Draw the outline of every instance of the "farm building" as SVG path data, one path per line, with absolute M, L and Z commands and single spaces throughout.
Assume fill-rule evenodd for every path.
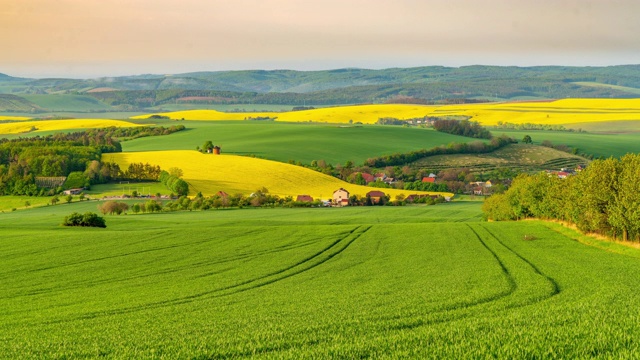
M 344 206 L 349 205 L 349 192 L 343 188 L 341 188 L 333 192 L 333 203 L 337 205 L 338 206 Z
M 85 189 L 81 188 L 76 188 L 72 189 L 64 190 L 63 193 L 65 195 L 78 195 Z
M 229 196 L 226 192 L 222 191 L 219 191 L 215 194 L 218 196 L 222 198 L 227 198 Z
M 213 150 L 213 154 L 216 155 L 220 155 L 221 151 L 221 148 L 218 146 L 214 146 Z
M 309 195 L 298 195 L 296 199 L 297 202 L 312 202 L 315 200 Z
M 423 177 L 422 182 L 425 183 L 435 183 L 435 178 L 433 177 Z
M 384 192 L 375 190 L 373 191 L 371 191 L 366 194 L 367 197 L 370 198 L 372 203 L 376 204 L 380 203 L 385 196 L 386 196 Z
M 361 173 L 361 174 L 363 178 L 366 182 L 367 184 L 371 182 L 374 182 L 375 180 L 374 176 L 370 174 L 366 173 Z

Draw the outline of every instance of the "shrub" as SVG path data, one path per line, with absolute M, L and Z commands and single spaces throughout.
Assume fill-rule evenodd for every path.
M 65 226 L 95 227 L 106 228 L 106 224 L 104 218 L 100 217 L 94 213 L 88 212 L 83 215 L 79 213 L 75 212 L 64 218 L 62 225 Z

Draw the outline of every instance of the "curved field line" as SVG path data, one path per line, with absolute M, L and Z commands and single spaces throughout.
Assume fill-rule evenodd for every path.
M 355 228 L 344 237 L 335 241 L 327 247 L 295 264 L 259 277 L 221 288 L 175 299 L 161 301 L 147 304 L 134 306 L 129 308 L 109 310 L 89 313 L 70 318 L 41 322 L 47 324 L 60 323 L 106 316 L 130 313 L 152 309 L 189 303 L 201 299 L 223 297 L 251 290 L 271 284 L 305 272 L 323 264 L 344 251 L 356 240 L 369 230 L 373 226 L 360 226 Z
M 537 266 L 527 259 L 525 258 L 503 242 L 489 230 L 485 227 L 481 225 L 478 225 L 482 228 L 490 235 L 499 243 L 504 247 L 530 266 L 534 271 L 534 272 L 543 277 L 551 284 L 553 288 L 553 293 L 547 298 L 549 298 L 558 294 L 562 291 L 561 290 L 557 282 L 552 278 L 541 271 Z
M 470 224 L 466 224 L 478 240 L 492 255 L 499 265 L 509 284 L 508 290 L 486 298 L 464 304 L 452 304 L 436 311 L 426 313 L 425 315 L 435 315 L 448 312 L 453 310 L 466 309 L 494 302 L 513 295 L 517 292 L 518 285 L 507 267 L 503 262 L 495 251 L 490 248 L 477 232 Z M 535 273 L 543 277 L 552 284 L 553 288 L 552 293 L 548 297 L 531 301 L 521 304 L 507 305 L 504 309 L 509 309 L 527 306 L 543 301 L 559 293 L 559 288 L 556 281 L 542 273 L 536 266 L 507 246 L 483 226 L 479 224 L 477 225 L 485 231 L 499 244 L 515 256 L 526 263 Z M 411 329 L 423 326 L 449 322 L 458 320 L 475 315 L 471 313 L 455 315 L 449 318 L 427 320 L 421 319 L 416 319 L 412 322 L 388 327 L 387 328 L 393 330 L 400 330 Z M 394 319 L 400 321 L 409 318 L 401 316 L 390 318 L 378 318 L 387 320 Z

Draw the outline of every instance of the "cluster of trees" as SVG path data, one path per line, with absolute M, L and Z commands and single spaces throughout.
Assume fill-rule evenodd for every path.
M 542 173 L 535 175 L 519 175 L 514 181 L 510 189 L 503 194 L 491 196 L 484 202 L 483 211 L 488 219 L 497 220 L 516 220 L 530 217 L 560 220 L 575 224 L 582 231 L 596 233 L 625 240 L 640 241 L 640 199 L 638 195 L 640 191 L 640 154 L 629 154 L 619 159 L 594 160 L 586 169 L 574 176 L 561 179 Z
M 123 202 L 111 201 L 107 201 L 97 206 L 98 210 L 104 215 L 108 214 L 112 215 L 115 214 L 119 215 L 129 210 L 129 205 Z
M 158 181 L 162 170 L 161 170 L 160 166 L 154 165 L 147 163 L 131 163 L 125 171 L 120 171 L 118 174 L 118 178 L 136 181 Z
M 107 138 L 130 139 L 134 139 L 143 137 L 169 135 L 173 133 L 185 130 L 185 125 L 173 125 L 169 127 L 158 126 L 158 127 L 147 126 L 133 127 L 111 127 L 99 129 L 90 129 L 85 132 L 90 138 L 94 134 L 99 134 L 103 137 Z M 167 118 L 167 116 L 153 115 L 151 116 L 158 116 L 159 119 Z
M 83 214 L 75 212 L 64 218 L 62 225 L 65 226 L 90 227 L 95 227 L 106 228 L 106 223 L 104 219 L 96 214 L 91 212 L 87 212 Z
M 395 166 L 408 164 L 428 156 L 451 154 L 486 153 L 494 151 L 509 144 L 517 143 L 517 141 L 505 135 L 498 137 L 493 137 L 489 143 L 479 141 L 475 141 L 470 143 L 452 143 L 446 146 L 439 146 L 429 149 L 424 149 L 413 151 L 406 153 L 398 153 L 374 158 L 370 158 L 365 161 L 366 166 L 379 168 L 389 166 Z
M 474 138 L 491 139 L 492 135 L 489 130 L 486 129 L 477 122 L 466 120 L 442 119 L 438 119 L 433 122 L 433 126 L 436 131 L 462 136 Z
M 159 181 L 165 185 L 169 190 L 178 195 L 187 195 L 189 190 L 189 186 L 187 182 L 180 178 L 181 171 L 178 172 L 179 169 L 174 169 L 172 173 L 165 171 L 161 171 L 159 177 Z
M 439 184 L 434 183 L 424 182 L 417 180 L 417 181 L 406 183 L 404 185 L 404 189 L 409 190 L 421 191 L 442 192 L 447 192 L 451 191 L 446 183 L 437 183 Z

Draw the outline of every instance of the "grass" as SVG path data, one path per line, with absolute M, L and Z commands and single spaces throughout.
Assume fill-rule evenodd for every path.
M 540 222 L 514 223 L 479 223 L 479 205 L 470 202 L 398 208 L 292 209 L 230 210 L 137 215 L 107 216 L 107 229 L 62 228 L 58 225 L 66 213 L 96 209 L 95 201 L 45 207 L 22 212 L 0 214 L 0 280 L 0 350 L 7 358 L 64 358 L 91 357 L 124 358 L 364 358 L 489 358 L 632 358 L 639 350 L 639 322 L 640 250 L 627 248 L 620 254 L 616 245 L 607 251 L 574 241 L 571 233 L 564 234 Z M 524 241 L 525 234 L 537 240 Z
M 539 171 L 548 169 L 557 170 L 564 167 L 575 168 L 578 164 L 586 165 L 589 161 L 581 157 L 563 152 L 550 148 L 541 146 L 522 144 L 513 144 L 508 146 L 487 154 L 439 155 L 421 159 L 412 164 L 416 166 L 432 170 L 438 170 L 452 168 L 468 168 L 473 172 L 485 172 L 494 170 L 500 168 L 506 168 L 517 169 L 523 171 Z
M 334 165 L 339 163 L 344 164 L 348 159 L 361 165 L 367 158 L 401 152 L 406 152 L 423 148 L 428 148 L 453 142 L 471 142 L 477 140 L 468 138 L 441 133 L 427 129 L 407 128 L 396 126 L 353 126 L 347 127 L 319 124 L 301 124 L 239 121 L 235 122 L 180 122 L 188 129 L 168 136 L 142 138 L 121 143 L 124 151 L 192 150 L 210 140 L 221 147 L 224 154 L 252 155 L 278 161 L 286 162 L 293 160 L 308 164 L 313 160 L 323 160 Z
M 494 134 L 505 134 L 514 138 L 520 140 L 526 135 L 530 135 L 534 144 L 539 145 L 543 140 L 548 140 L 555 144 L 565 144 L 571 147 L 578 148 L 580 153 L 590 154 L 599 157 L 622 156 L 630 152 L 635 153 L 640 152 L 640 133 L 601 134 L 593 133 L 581 133 L 561 131 L 511 131 L 495 131 Z
M 590 87 L 607 88 L 618 90 L 626 92 L 633 94 L 640 95 L 640 89 L 636 88 L 629 87 L 616 85 L 607 84 L 595 82 L 574 82 L 574 84 Z
M 177 150 L 175 151 L 138 152 L 130 152 L 106 154 L 103 160 L 117 163 L 121 169 L 125 169 L 132 163 L 149 163 L 153 165 L 159 165 L 162 169 L 179 168 L 184 172 L 183 179 L 189 183 L 191 195 L 201 191 L 204 195 L 212 195 L 220 191 L 224 191 L 230 194 L 240 193 L 248 195 L 263 187 L 267 188 L 272 194 L 295 197 L 301 194 L 308 194 L 315 198 L 330 199 L 334 191 L 344 187 L 352 194 L 363 196 L 374 188 L 346 183 L 334 177 L 327 175 L 299 166 L 273 161 L 241 156 L 202 154 L 194 150 Z M 393 198 L 398 194 L 421 193 L 413 191 L 390 189 L 382 189 Z M 452 196 L 452 193 L 443 193 L 443 196 Z

